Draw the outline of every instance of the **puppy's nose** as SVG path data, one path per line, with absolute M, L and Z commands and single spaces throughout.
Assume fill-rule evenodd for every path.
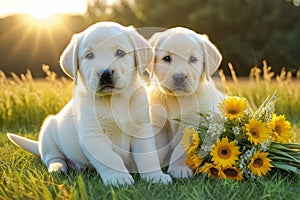
M 185 74 L 181 73 L 177 73 L 173 75 L 173 78 L 176 84 L 180 84 L 181 83 L 187 78 Z
M 100 77 L 100 84 L 102 85 L 113 84 L 112 81 L 114 71 L 112 70 L 104 69 L 106 70 L 102 70 L 98 72 L 98 74 Z

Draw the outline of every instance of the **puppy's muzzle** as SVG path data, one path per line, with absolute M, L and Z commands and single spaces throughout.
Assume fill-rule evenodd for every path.
M 112 70 L 104 69 L 106 70 L 102 70 L 98 72 L 98 74 L 100 78 L 100 86 L 103 87 L 108 86 L 113 87 L 113 79 L 114 71 Z
M 187 77 L 185 74 L 181 73 L 175 73 L 177 74 L 173 74 L 173 79 L 176 86 L 182 86 L 184 83 Z

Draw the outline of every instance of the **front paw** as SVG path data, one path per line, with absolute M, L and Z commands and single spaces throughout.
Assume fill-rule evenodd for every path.
M 189 178 L 193 177 L 193 173 L 194 174 L 192 170 L 187 166 L 176 166 L 170 165 L 168 171 L 168 172 L 173 178 L 180 179 L 185 178 Z
M 67 172 L 67 164 L 66 166 L 65 162 L 53 162 L 49 164 L 48 168 L 48 172 L 51 173 L 58 173 Z
M 167 184 L 172 183 L 172 178 L 167 174 L 165 174 L 161 172 L 151 172 L 149 173 L 145 173 L 141 174 L 141 178 L 147 181 L 154 183 L 160 183 Z
M 134 181 L 131 175 L 128 173 L 114 172 L 114 174 L 110 174 L 102 176 L 101 175 L 104 185 L 106 186 L 111 185 L 115 187 L 124 186 L 130 185 L 134 183 Z

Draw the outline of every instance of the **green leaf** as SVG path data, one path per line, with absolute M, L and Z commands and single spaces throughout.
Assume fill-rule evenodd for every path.
M 300 144 L 294 143 L 286 143 L 282 145 L 286 146 L 288 148 L 292 149 L 296 149 L 300 150 Z M 300 152 L 299 153 L 300 155 Z
M 79 175 L 77 180 L 79 193 L 80 193 L 80 198 L 83 200 L 87 200 L 88 198 L 86 187 L 86 185 L 82 176 L 83 175 Z
M 295 150 L 291 148 L 286 146 L 286 145 L 279 143 L 274 143 L 272 142 L 270 146 L 270 148 L 275 148 L 279 150 L 283 150 L 286 151 L 297 152 L 300 156 L 300 152 L 296 151 Z M 299 147 L 300 149 L 300 144 Z
M 179 123 L 185 124 L 185 125 L 197 127 L 197 126 L 191 123 L 178 118 L 174 118 L 171 120 L 173 120 Z
M 271 164 L 275 167 L 286 171 L 295 173 L 300 174 L 300 170 L 296 167 L 285 164 L 278 162 L 273 162 L 272 160 Z
M 296 168 L 300 168 L 300 162 L 296 162 L 291 160 L 291 159 L 285 157 L 277 156 L 276 156 L 272 155 L 274 156 L 269 156 L 267 157 L 273 161 L 279 161 L 285 164 L 289 164 L 298 167 Z
M 299 162 L 299 160 L 298 160 L 289 154 L 283 151 L 282 151 L 275 149 L 269 148 L 268 152 L 272 155 L 272 153 L 279 155 L 284 156 L 293 160 L 297 162 Z

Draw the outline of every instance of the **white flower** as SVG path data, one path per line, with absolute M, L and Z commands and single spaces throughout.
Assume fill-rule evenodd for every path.
M 235 136 L 238 136 L 241 132 L 241 128 L 237 126 L 234 126 L 232 129 L 233 132 Z
M 217 140 L 223 132 L 227 131 L 226 130 L 224 126 L 224 122 L 225 122 L 224 118 L 219 114 L 215 113 L 209 113 L 211 114 L 207 117 L 206 118 L 208 122 L 209 120 L 208 128 L 203 139 L 203 142 L 200 149 L 199 156 L 204 157 L 212 150 L 212 146 L 216 143 Z
M 272 140 L 268 139 L 267 140 L 263 142 L 260 144 L 258 149 L 262 151 L 267 151 L 270 145 L 271 141 Z
M 204 157 L 209 154 L 212 149 L 212 146 L 214 145 L 201 145 L 201 147 L 198 155 L 203 158 Z
M 245 177 L 251 178 L 255 179 L 256 177 L 248 168 L 248 164 L 253 156 L 253 155 L 257 150 L 257 148 L 253 147 L 250 149 L 249 149 L 244 153 L 240 156 L 238 167 L 240 168 Z
M 205 121 L 206 120 L 210 122 L 212 118 L 210 116 L 206 116 L 208 117 L 205 117 Z

